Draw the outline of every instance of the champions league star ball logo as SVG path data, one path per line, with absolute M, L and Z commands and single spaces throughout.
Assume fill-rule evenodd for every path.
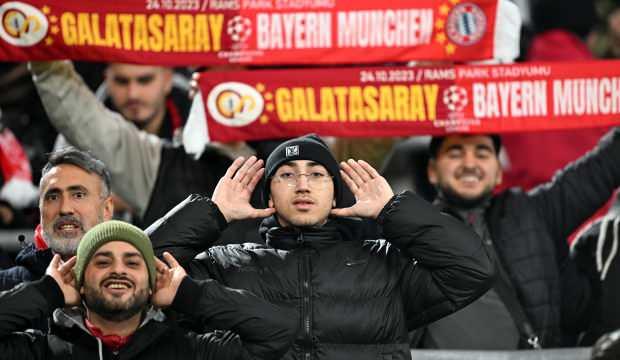
M 451 41 L 459 45 L 468 46 L 475 44 L 480 40 L 486 31 L 487 21 L 484 11 L 477 5 L 472 3 L 462 3 L 455 6 L 450 12 L 446 21 L 446 34 Z
M 0 38 L 12 45 L 16 46 L 25 47 L 34 45 L 40 42 L 47 34 L 49 25 L 46 16 L 38 9 L 28 4 L 12 1 L 0 5 Z
M 227 23 L 227 33 L 234 42 L 243 42 L 247 40 L 250 36 L 252 34 L 251 21 L 247 18 L 237 15 L 230 19 Z
M 225 82 L 214 87 L 209 94 L 207 98 L 207 108 L 209 113 L 215 121 L 227 126 L 238 127 L 244 126 L 249 124 L 256 120 L 262 113 L 264 108 L 264 100 L 261 94 L 254 88 L 246 84 L 238 82 Z
M 443 91 L 443 101 L 447 108 L 452 112 L 460 112 L 464 109 L 468 102 L 467 91 L 462 87 L 456 85 L 452 85 Z

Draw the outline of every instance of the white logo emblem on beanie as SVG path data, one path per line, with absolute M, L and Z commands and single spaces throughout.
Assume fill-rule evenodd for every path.
M 288 146 L 285 148 L 286 156 L 287 157 L 291 157 L 300 155 L 299 154 L 299 146 L 297 145 L 293 145 L 295 146 Z

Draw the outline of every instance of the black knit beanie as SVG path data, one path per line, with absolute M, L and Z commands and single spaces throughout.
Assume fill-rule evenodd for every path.
M 270 185 L 271 179 L 279 167 L 288 162 L 298 160 L 311 160 L 324 166 L 333 178 L 334 188 L 334 197 L 336 201 L 336 206 L 341 208 L 342 202 L 342 181 L 339 170 L 339 165 L 323 140 L 319 138 L 315 133 L 289 140 L 279 145 L 269 156 L 266 162 L 264 176 L 263 199 L 265 205 L 268 204 L 270 193 Z

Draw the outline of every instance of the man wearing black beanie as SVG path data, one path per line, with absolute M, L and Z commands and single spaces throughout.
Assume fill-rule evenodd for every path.
M 462 223 L 440 212 L 411 192 L 394 195 L 386 180 L 366 162 L 351 160 L 338 164 L 323 141 L 314 134 L 290 140 L 278 146 L 268 158 L 264 170 L 262 160 L 237 158 L 219 182 L 211 199 L 193 195 L 147 230 L 157 252 L 170 251 L 193 276 L 216 279 L 224 285 L 248 290 L 267 300 L 297 313 L 297 337 L 283 359 L 411 359 L 408 331 L 453 312 L 471 302 L 486 290 L 493 276 L 492 264 L 479 238 Z M 264 216 L 260 231 L 267 245 L 250 244 L 210 247 L 220 232 L 232 221 Z M 264 179 L 263 196 L 268 208 L 256 209 L 248 202 L 260 178 Z M 367 239 L 361 218 L 378 223 L 386 239 Z M 357 199 L 351 207 L 342 207 L 343 182 Z M 206 249 L 206 256 L 194 257 Z

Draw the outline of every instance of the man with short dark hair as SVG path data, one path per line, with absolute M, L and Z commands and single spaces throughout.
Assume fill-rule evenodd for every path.
M 110 196 L 110 174 L 103 163 L 86 152 L 75 149 L 65 149 L 51 154 L 48 162 L 43 169 L 39 189 L 40 228 L 35 231 L 35 241 L 19 252 L 16 258 L 16 267 L 0 271 L 0 290 L 6 290 L 21 282 L 36 280 L 43 275 L 54 254 L 58 254 L 65 260 L 73 256 L 84 233 L 98 223 L 111 219 L 113 212 L 113 206 Z
M 442 211 L 454 215 L 476 231 L 495 260 L 498 276 L 491 290 L 469 306 L 428 326 L 421 336 L 420 346 L 426 348 L 507 350 L 536 347 L 553 347 L 575 344 L 569 337 L 579 330 L 580 318 L 586 317 L 591 294 L 587 280 L 569 259 L 567 239 L 572 232 L 605 203 L 620 182 L 620 130 L 615 129 L 603 138 L 596 148 L 557 174 L 552 181 L 526 193 L 514 188 L 494 196 L 493 190 L 502 180 L 502 171 L 499 159 L 501 141 L 498 135 L 458 134 L 433 138 L 429 147 L 430 159 L 427 171 L 429 181 L 436 187 L 438 194 L 434 204 Z M 541 156 L 544 156 L 544 144 L 541 144 Z
M 268 301 L 298 313 L 298 336 L 284 359 L 410 359 L 408 331 L 463 307 L 487 290 L 493 276 L 493 268 L 480 239 L 462 223 L 441 213 L 411 192 L 394 195 L 386 180 L 366 162 L 350 160 L 339 165 L 323 141 L 314 134 L 289 140 L 278 146 L 268 158 L 264 170 L 262 160 L 237 158 L 219 182 L 211 199 L 192 196 L 147 230 L 158 253 L 165 251 L 173 253 L 195 278 L 214 278 L 226 286 L 249 290 Z M 210 247 L 228 223 L 243 219 L 265 217 L 259 230 L 267 245 L 250 244 Z M 264 181 L 263 198 L 268 205 L 267 209 L 255 209 L 249 202 L 252 192 L 262 176 Z M 357 199 L 353 206 L 343 208 L 343 191 L 346 183 Z M 381 225 L 385 239 L 376 239 L 375 233 L 367 231 L 366 223 Z M 204 250 L 208 251 L 194 260 L 196 255 Z
M 7 360 L 38 359 L 156 359 L 277 359 L 286 349 L 294 333 L 290 329 L 296 320 L 291 314 L 246 292 L 223 287 L 213 280 L 195 281 L 186 276 L 186 272 L 169 253 L 164 254 L 165 263 L 155 258 L 150 240 L 142 230 L 130 224 L 112 220 L 95 226 L 85 234 L 77 250 L 77 255 L 63 262 L 58 254 L 54 255 L 44 277 L 40 280 L 0 293 L 0 347 L 2 358 Z M 212 322 L 221 328 L 234 330 L 237 334 L 197 334 L 180 329 L 175 322 L 167 319 L 161 309 L 168 307 L 193 317 Z M 32 331 L 22 333 L 41 315 L 52 317 L 53 323 L 48 334 Z
M 209 146 L 198 160 L 185 152 L 184 148 L 141 130 L 121 114 L 106 109 L 95 95 L 83 82 L 70 63 L 62 61 L 53 62 L 34 62 L 29 64 L 33 75 L 33 79 L 50 120 L 69 143 L 80 149 L 92 151 L 95 156 L 105 162 L 112 175 L 112 188 L 115 194 L 125 201 L 134 214 L 139 218 L 141 224 L 149 224 L 156 220 L 190 193 L 200 193 L 211 194 L 217 182 L 231 162 L 231 158 L 223 152 L 213 147 Z M 145 107 L 129 100 L 127 110 L 140 116 Z

